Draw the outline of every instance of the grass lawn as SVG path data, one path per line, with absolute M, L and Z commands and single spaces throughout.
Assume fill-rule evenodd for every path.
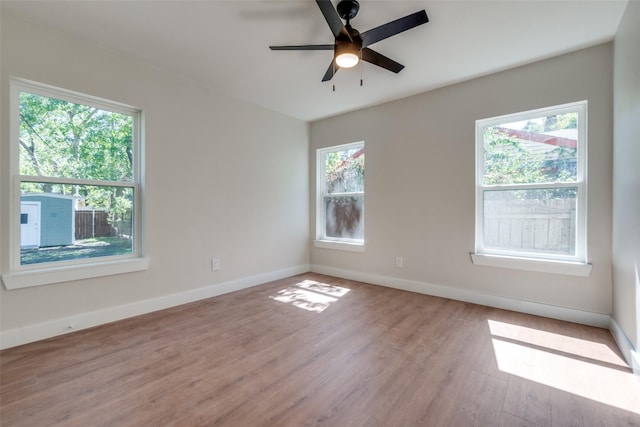
M 21 249 L 21 265 L 64 261 L 85 258 L 89 258 L 128 254 L 132 253 L 132 241 L 129 239 L 114 237 L 103 237 L 81 240 L 77 240 L 74 245 L 39 248 L 33 249 Z

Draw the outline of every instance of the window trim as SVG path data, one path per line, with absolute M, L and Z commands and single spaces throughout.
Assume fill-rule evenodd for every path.
M 145 229 L 144 220 L 144 163 L 143 159 L 144 147 L 144 121 L 142 109 L 116 102 L 41 83 L 15 77 L 10 77 L 10 119 L 9 170 L 11 183 L 9 200 L 8 245 L 8 271 L 2 271 L 2 280 L 6 289 L 15 289 L 124 273 L 148 269 L 150 260 L 144 256 Z M 133 250 L 131 254 L 58 262 L 24 265 L 20 265 L 20 184 L 29 181 L 45 182 L 72 183 L 96 185 L 123 186 L 133 188 L 134 194 L 133 225 L 134 229 Z M 19 108 L 21 91 L 79 104 L 88 105 L 112 112 L 133 116 L 133 182 L 90 180 L 20 175 L 19 163 L 20 149 L 16 142 L 19 138 L 20 126 Z
M 587 132 L 588 124 L 587 120 L 588 102 L 584 100 L 560 105 L 536 109 L 489 118 L 476 121 L 475 150 L 476 165 L 475 226 L 475 251 L 472 255 L 472 263 L 480 265 L 583 276 L 589 276 L 591 269 L 587 255 Z M 578 112 L 578 127 L 577 174 L 575 182 L 491 185 L 483 185 L 482 180 L 484 169 L 484 148 L 483 129 L 499 124 L 520 121 L 552 115 L 563 114 L 569 112 Z M 505 189 L 513 190 L 555 188 L 561 187 L 577 187 L 576 208 L 576 249 L 575 256 L 492 249 L 484 248 L 484 213 L 483 204 L 485 191 Z
M 540 272 L 585 277 L 589 276 L 592 268 L 591 264 L 585 263 L 552 260 L 546 259 L 534 259 L 522 257 L 513 257 L 502 255 L 471 253 L 472 264 L 491 267 Z
M 334 238 L 328 237 L 324 234 L 326 230 L 325 223 L 324 200 L 326 187 L 325 177 L 326 173 L 324 158 L 326 153 L 338 151 L 343 151 L 356 148 L 365 148 L 365 140 L 349 143 L 316 149 L 316 238 L 314 241 L 314 247 L 328 249 L 341 250 L 353 252 L 364 252 L 365 246 L 365 239 Z M 361 195 L 364 202 L 365 194 L 365 190 L 361 193 L 337 193 L 336 196 L 343 196 L 347 194 L 354 194 Z

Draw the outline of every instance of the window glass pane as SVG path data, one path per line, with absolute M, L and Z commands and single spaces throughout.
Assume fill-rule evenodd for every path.
M 485 248 L 522 252 L 543 252 L 548 254 L 575 255 L 576 226 L 577 186 L 553 189 L 511 190 L 485 190 L 483 207 L 484 215 L 483 234 Z
M 326 187 L 327 193 L 364 192 L 364 147 L 358 147 L 340 151 L 329 152 L 325 155 Z
M 483 180 L 485 185 L 555 182 L 576 182 L 577 176 L 578 112 L 566 113 L 534 118 L 517 122 L 499 124 L 484 128 L 483 132 L 484 162 Z
M 19 162 L 20 174 L 24 175 L 97 180 L 120 181 L 129 182 L 133 180 L 132 155 L 133 117 L 92 107 L 24 92 L 20 92 L 20 158 Z
M 33 214 L 40 219 L 31 226 L 29 223 L 21 226 L 21 265 L 64 261 L 107 256 L 133 254 L 133 209 L 134 187 L 74 185 L 56 184 L 40 182 L 22 182 L 21 187 L 21 207 L 38 210 Z
M 357 239 L 364 239 L 364 196 L 324 196 L 325 220 L 325 233 L 326 237 L 334 238 Z

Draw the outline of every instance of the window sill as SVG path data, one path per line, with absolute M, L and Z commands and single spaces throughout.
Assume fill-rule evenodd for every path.
M 10 290 L 65 282 L 133 272 L 146 270 L 149 268 L 150 258 L 137 258 L 78 265 L 58 267 L 53 267 L 8 273 L 2 275 L 2 280 L 6 289 Z
M 587 263 L 572 262 L 552 260 L 547 260 L 527 258 L 509 257 L 508 256 L 471 253 L 472 262 L 477 265 L 540 272 L 569 275 L 583 277 L 587 277 L 591 274 L 592 265 Z
M 333 249 L 354 252 L 365 252 L 365 245 L 361 243 L 351 243 L 334 241 L 324 240 L 314 240 L 314 246 L 318 248 Z

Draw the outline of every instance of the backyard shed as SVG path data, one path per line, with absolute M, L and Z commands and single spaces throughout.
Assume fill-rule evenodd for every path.
M 75 197 L 49 193 L 39 193 L 35 194 L 21 194 L 21 247 L 41 247 L 70 245 L 74 243 L 75 225 L 75 209 L 74 205 Z

